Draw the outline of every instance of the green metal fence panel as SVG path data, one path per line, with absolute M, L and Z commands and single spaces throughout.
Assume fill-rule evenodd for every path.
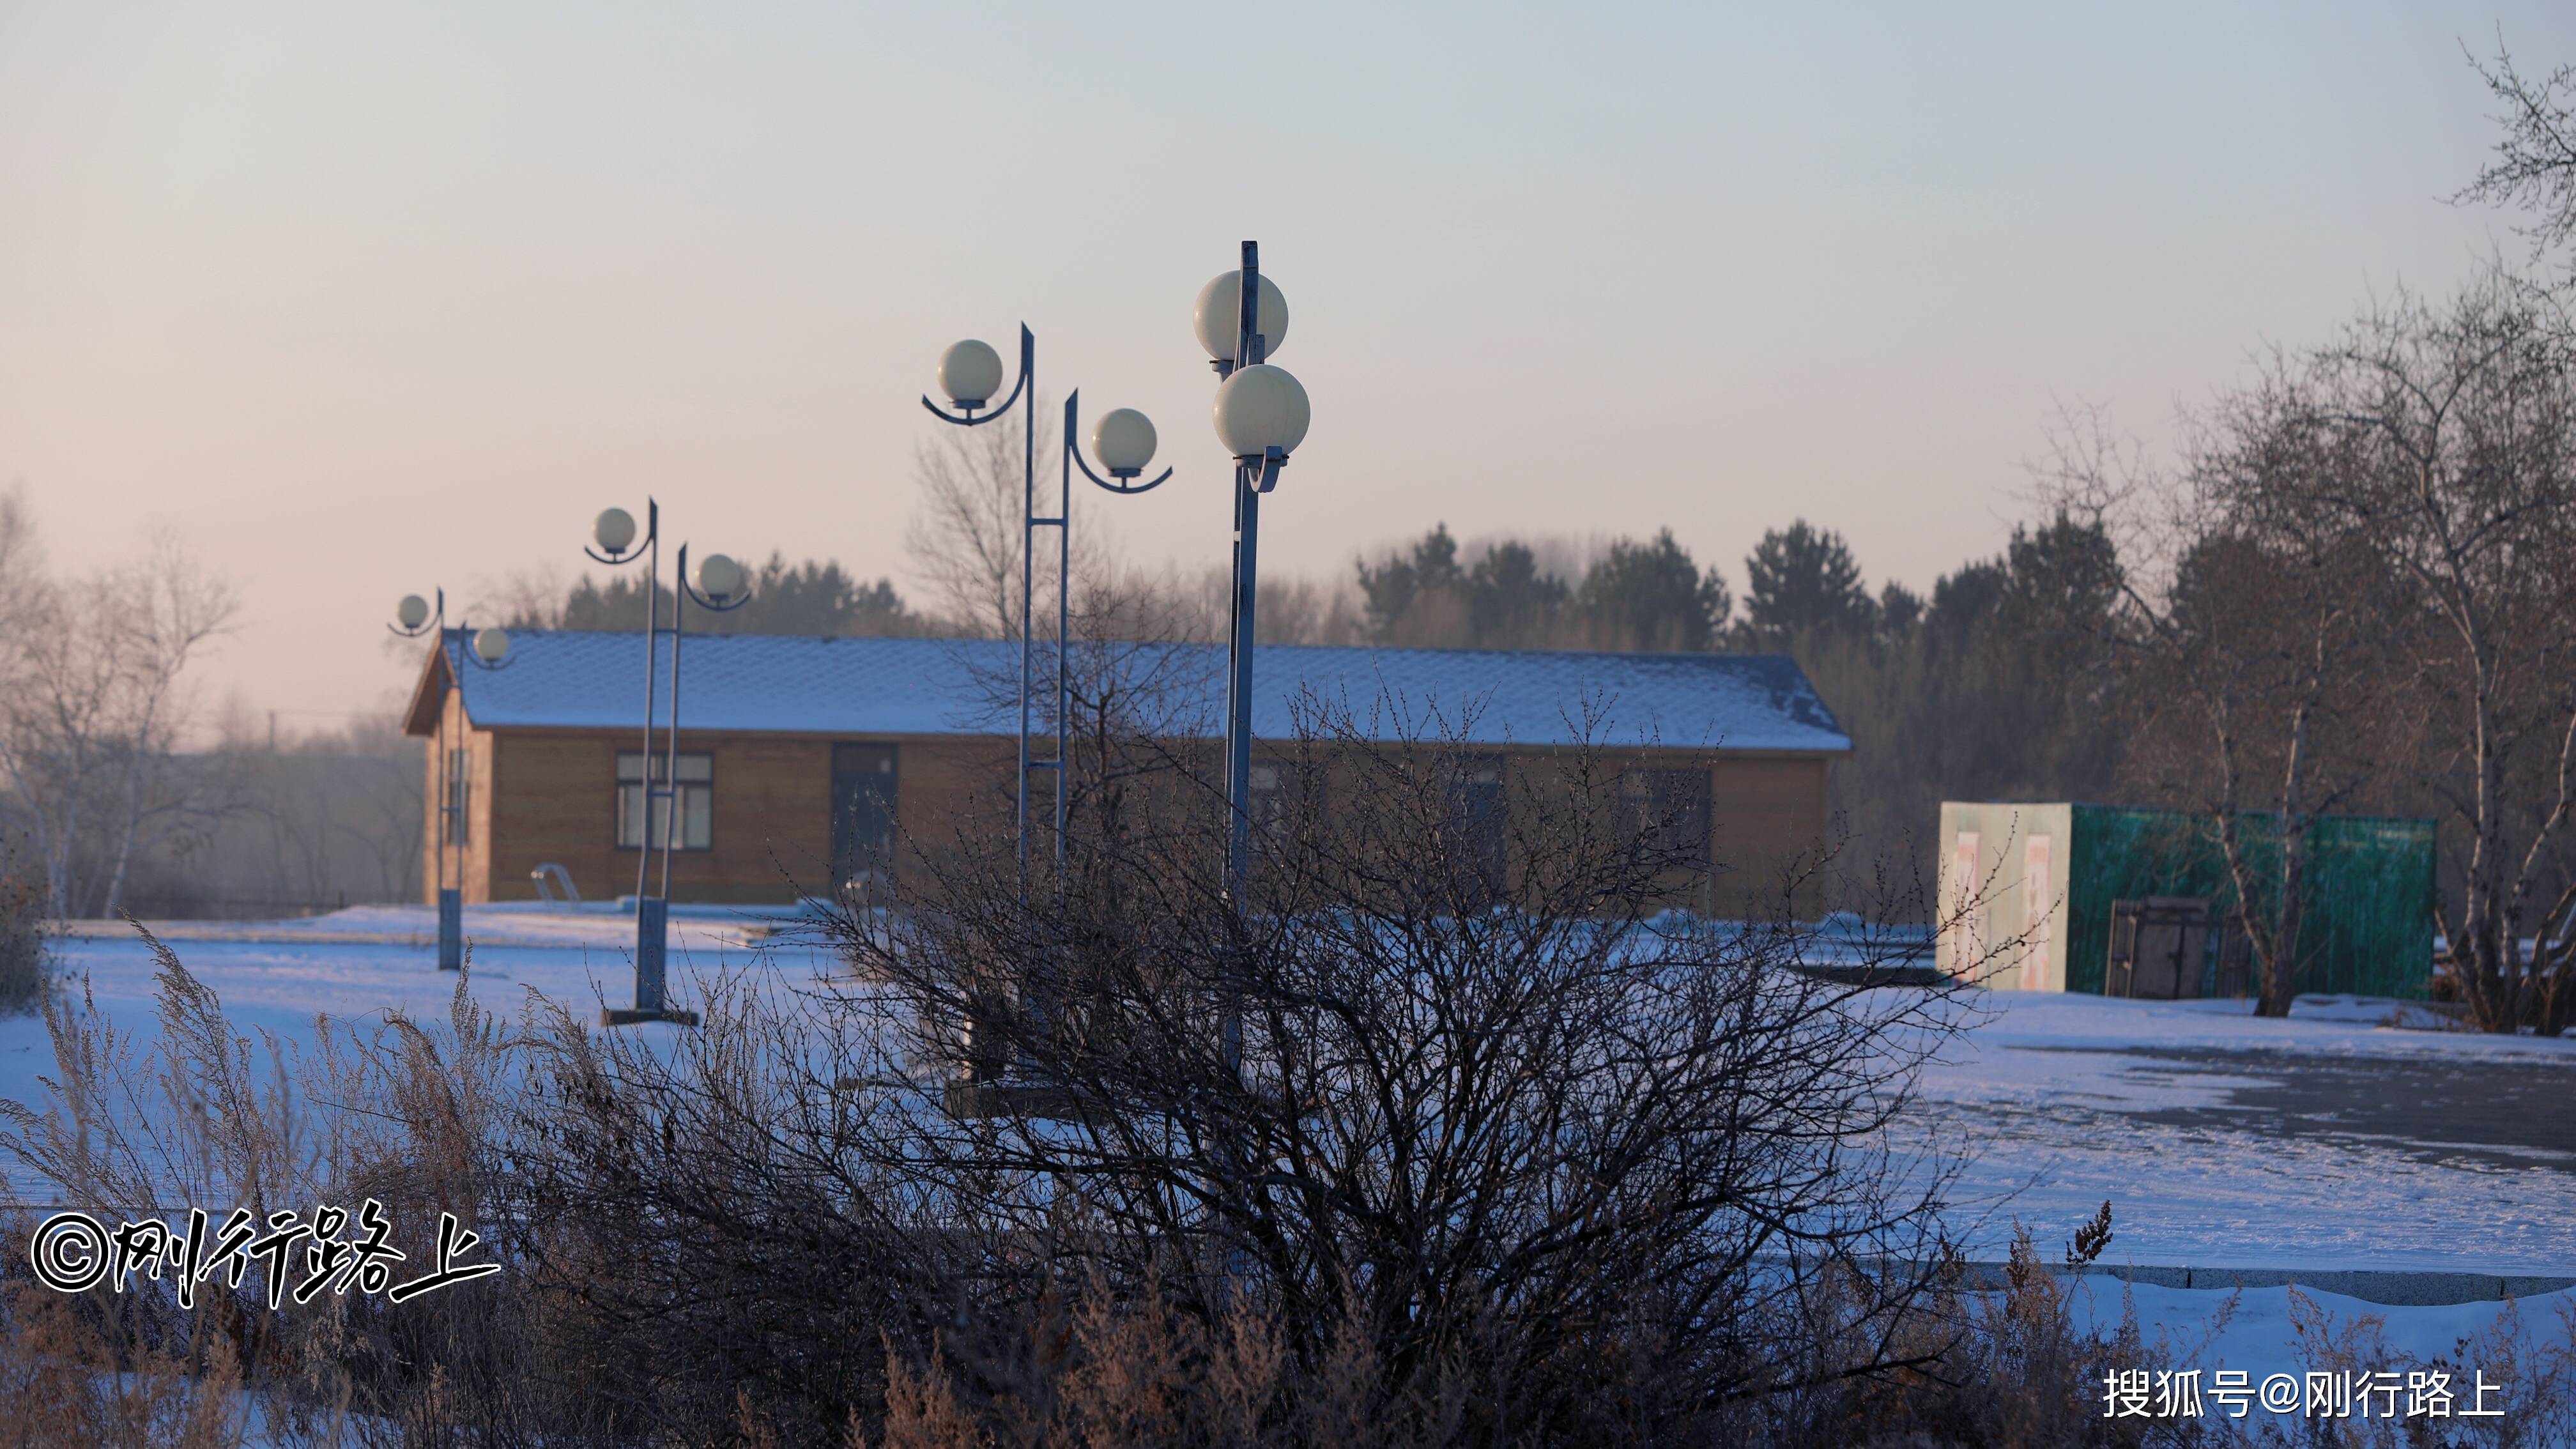
M 2072 813 L 2073 859 L 2068 882 L 2068 990 L 2101 993 L 2110 943 L 2114 901 L 2158 896 L 2218 896 L 2226 885 L 2223 857 L 2190 817 L 2171 812 L 2078 804 Z
M 2318 886 L 2308 894 L 2309 926 L 2303 927 L 2298 989 L 2421 999 L 2429 987 L 2434 931 L 2436 825 L 2431 819 L 2335 817 L 2318 821 L 2310 833 L 2310 871 Z
M 2308 833 L 2307 902 L 2295 982 L 2300 990 L 2421 999 L 2428 986 L 2433 939 L 2434 822 L 2426 819 L 2328 817 L 2314 822 Z M 2213 826 L 2203 817 L 2156 810 L 2080 805 L 2074 808 L 2069 876 L 2067 988 L 2098 993 L 2103 987 L 2114 901 L 2158 896 L 2207 897 L 2222 914 L 2239 906 Z M 2249 860 L 2264 878 L 2277 880 L 2279 831 L 2271 817 L 2249 817 L 2240 828 Z M 2268 899 L 2256 903 L 2267 918 L 2278 902 Z

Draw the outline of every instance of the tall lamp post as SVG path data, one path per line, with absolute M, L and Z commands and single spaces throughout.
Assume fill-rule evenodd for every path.
M 997 407 L 991 404 L 1005 380 L 1001 356 L 989 345 L 972 339 L 952 345 L 939 359 L 938 381 L 954 412 L 923 398 L 923 406 L 944 422 L 969 427 L 991 422 L 1019 404 L 1024 407 L 1020 713 L 1016 802 L 1017 850 L 1023 895 L 1026 889 L 1031 769 L 1054 770 L 1057 880 L 1062 889 L 1066 784 L 1066 645 L 1071 471 L 1076 466 L 1095 484 L 1119 494 L 1147 491 L 1171 477 L 1170 468 L 1148 482 L 1139 482 L 1157 441 L 1150 421 L 1132 409 L 1113 410 L 1095 425 L 1092 450 L 1110 476 L 1096 474 L 1078 453 L 1078 392 L 1068 395 L 1062 444 L 1066 466 L 1054 517 L 1036 511 L 1034 460 L 1034 336 L 1024 324 L 1020 330 L 1020 377 Z M 1212 279 L 1198 295 L 1193 327 L 1220 381 L 1212 410 L 1216 433 L 1235 463 L 1233 557 L 1227 676 L 1226 804 L 1228 820 L 1225 890 L 1238 916 L 1245 910 L 1250 841 L 1251 694 L 1256 633 L 1259 505 L 1308 431 L 1312 413 L 1305 390 L 1292 375 L 1267 360 L 1285 338 L 1289 316 L 1281 289 L 1259 271 L 1257 241 L 1245 240 L 1238 269 Z M 1059 531 L 1053 757 L 1034 759 L 1029 748 L 1033 707 L 1032 614 L 1036 529 Z M 1240 1061 L 1240 1015 L 1229 1005 L 1222 1028 L 1227 1062 Z
M 387 627 L 404 639 L 437 635 L 442 652 L 455 645 L 448 690 L 442 692 L 434 746 L 438 755 L 438 788 L 437 831 L 433 846 L 438 922 L 438 970 L 462 970 L 461 889 L 449 883 L 447 868 L 450 845 L 463 852 L 469 823 L 459 763 L 447 744 L 448 693 L 461 688 L 461 669 L 469 665 L 490 671 L 506 667 L 510 636 L 499 627 L 474 631 L 461 620 L 452 631 L 445 622 L 443 588 L 435 591 L 436 605 L 418 595 L 407 595 L 397 603 L 396 623 Z M 458 877 L 463 875 L 463 861 L 459 859 Z
M 1092 450 L 1110 476 L 1095 474 L 1078 452 L 1078 392 L 1068 395 L 1062 444 L 1066 468 L 1054 516 L 1036 510 L 1034 460 L 1034 336 L 1024 324 L 1020 330 L 1019 378 L 996 406 L 1006 376 L 1000 354 L 988 344 L 970 339 L 948 347 L 938 365 L 938 384 L 952 406 L 945 410 L 925 395 L 922 406 L 945 422 L 966 427 L 988 424 L 1021 405 L 1024 424 L 1020 716 L 1016 817 L 1020 868 L 1025 881 L 1029 830 L 1028 783 L 1031 770 L 1055 771 L 1056 852 L 1060 865 L 1064 847 L 1067 596 L 1071 469 L 1115 493 L 1143 493 L 1171 477 L 1171 470 L 1139 483 L 1157 442 L 1151 422 L 1133 409 L 1114 409 L 1095 424 Z M 1213 411 L 1216 432 L 1235 462 L 1233 564 L 1227 681 L 1227 891 L 1239 904 L 1248 863 L 1251 690 L 1255 632 L 1259 498 L 1275 489 L 1282 468 L 1308 431 L 1312 412 L 1304 389 L 1292 375 L 1266 361 L 1285 338 L 1289 315 L 1281 289 L 1259 271 L 1257 241 L 1242 242 L 1240 267 L 1210 280 L 1197 299 L 1193 326 L 1220 380 Z M 1034 687 L 1033 611 L 1035 531 L 1057 529 L 1058 565 L 1053 756 L 1034 759 L 1030 746 Z
M 631 1009 L 603 1008 L 602 1025 L 617 1026 L 656 1021 L 695 1026 L 699 1015 L 667 1005 L 668 894 L 672 851 L 683 826 L 683 797 L 677 776 L 681 638 L 686 609 L 691 600 L 713 612 L 728 612 L 748 602 L 747 577 L 737 562 L 722 553 L 709 554 L 701 563 L 695 589 L 688 578 L 688 546 L 681 545 L 675 579 L 674 622 L 667 631 L 659 624 L 658 501 L 648 498 L 647 522 L 640 540 L 634 517 L 622 508 L 607 508 L 596 518 L 588 556 L 603 564 L 620 565 L 644 559 L 647 661 L 637 820 L 639 845 L 634 1005 Z M 671 657 L 662 751 L 657 761 L 654 722 L 661 649 L 659 640 L 668 633 Z M 650 894 L 657 803 L 662 855 L 658 894 Z
M 998 405 L 990 400 L 1000 392 L 1005 371 L 998 351 L 975 338 L 955 343 L 942 354 L 937 370 L 938 385 L 951 404 L 945 409 L 924 395 L 922 406 L 945 423 L 967 427 L 990 424 L 1020 406 L 1023 425 L 1023 523 L 1018 748 L 1015 805 L 1016 850 L 1023 891 L 1028 870 L 1029 778 L 1034 769 L 1054 772 L 1055 864 L 1063 865 L 1066 800 L 1070 481 L 1075 469 L 1103 489 L 1122 494 L 1145 493 L 1170 478 L 1171 470 L 1139 483 L 1156 450 L 1157 436 L 1149 418 L 1134 409 L 1114 409 L 1099 418 L 1092 435 L 1093 452 L 1110 476 L 1103 479 L 1082 458 L 1074 440 L 1079 436 L 1079 390 L 1068 393 L 1065 406 L 1059 499 L 1053 516 L 1039 515 L 1036 506 L 1034 462 L 1034 336 L 1024 323 L 1020 329 L 1019 379 Z M 1034 560 L 1038 529 L 1056 529 L 1058 553 L 1054 656 L 1053 751 L 1048 758 L 1034 758 L 1031 747 L 1034 676 Z
M 1249 800 L 1253 663 L 1256 631 L 1259 500 L 1275 488 L 1282 469 L 1309 429 L 1312 407 L 1296 377 L 1265 360 L 1284 338 L 1289 316 L 1282 292 L 1258 270 L 1258 242 L 1241 243 L 1241 268 L 1211 280 L 1198 296 L 1194 327 L 1221 380 L 1213 405 L 1213 421 L 1220 441 L 1235 461 L 1233 565 L 1227 685 L 1227 803 L 1229 818 L 1226 888 L 1238 911 L 1243 910 L 1250 841 Z

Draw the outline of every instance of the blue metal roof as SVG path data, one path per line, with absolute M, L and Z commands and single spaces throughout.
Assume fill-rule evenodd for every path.
M 1255 660 L 1254 731 L 1265 738 L 1289 737 L 1316 706 L 1349 716 L 1374 738 L 1417 734 L 1476 743 L 1565 744 L 1581 738 L 1588 714 L 1593 739 L 1733 750 L 1845 752 L 1852 744 L 1793 660 L 1784 656 L 1538 652 L 1263 646 Z M 1010 641 L 690 635 L 682 651 L 681 729 L 857 736 L 1014 733 L 1020 646 Z M 640 632 L 514 631 L 506 665 L 495 670 L 449 661 L 462 684 L 467 715 L 477 727 L 616 728 L 640 724 L 644 663 Z M 1217 644 L 1077 644 L 1071 656 L 1078 676 L 1112 671 L 1133 696 L 1155 700 L 1162 727 L 1174 733 L 1215 735 L 1223 698 L 1225 649 Z M 434 653 L 421 686 L 424 703 L 443 672 Z M 655 719 L 666 720 L 667 674 L 656 683 Z M 1051 670 L 1041 650 L 1037 666 L 1041 697 L 1050 694 Z

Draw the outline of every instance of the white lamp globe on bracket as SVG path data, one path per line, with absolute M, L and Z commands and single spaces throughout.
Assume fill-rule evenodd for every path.
M 749 575 L 739 561 L 721 552 L 709 552 L 692 571 L 687 544 L 682 545 L 679 561 L 679 582 L 683 597 L 677 608 L 682 614 L 689 603 L 715 613 L 732 612 L 750 603 Z
M 1126 479 L 1139 476 L 1151 461 L 1158 447 L 1157 433 L 1149 419 L 1140 411 L 1130 408 L 1117 408 L 1104 413 L 1092 427 L 1091 444 L 1094 457 L 1115 478 Z
M 921 404 L 934 415 L 951 424 L 974 426 L 993 422 L 1004 416 L 1028 389 L 1034 369 L 1034 338 L 1025 324 L 1020 329 L 1020 375 L 1006 396 L 1002 394 L 1005 370 L 1001 355 L 989 344 L 973 338 L 953 343 L 941 355 L 935 370 L 937 389 L 956 411 L 952 412 L 924 394 Z
M 937 369 L 937 381 L 942 393 L 960 410 L 970 412 L 983 407 L 1001 391 L 1004 369 L 998 351 L 981 340 L 967 339 L 951 345 L 941 356 Z
M 593 543 L 584 547 L 585 553 L 596 561 L 607 564 L 620 564 L 633 561 L 649 546 L 655 546 L 658 538 L 658 501 L 648 500 L 647 520 L 639 540 L 637 520 L 624 508 L 612 507 L 603 510 L 594 518 Z
M 1068 395 L 1061 438 L 1068 469 L 1077 468 L 1096 485 L 1113 493 L 1134 494 L 1152 490 L 1172 476 L 1170 467 L 1150 480 L 1139 481 L 1158 450 L 1158 433 L 1151 422 L 1142 412 L 1128 408 L 1111 409 L 1094 423 L 1089 434 L 1090 450 L 1108 476 L 1095 471 L 1074 440 L 1081 437 L 1078 389 Z
M 698 565 L 698 590 L 716 603 L 722 603 L 744 592 L 745 572 L 741 565 L 727 554 L 711 553 Z
M 417 594 L 404 595 L 399 601 L 395 611 L 395 622 L 387 625 L 389 632 L 398 637 L 418 639 L 444 628 L 444 594 L 442 589 L 437 592 L 435 604 Z
M 1197 339 L 1221 375 L 1237 364 L 1241 311 L 1242 272 L 1238 269 L 1217 275 L 1201 289 L 1195 304 L 1193 322 Z M 1289 325 L 1289 311 L 1281 289 L 1266 275 L 1256 275 L 1255 332 L 1263 339 L 1262 358 L 1275 353 L 1284 341 Z
M 473 652 L 482 663 L 488 666 L 497 666 L 509 653 L 511 646 L 510 636 L 503 628 L 488 627 L 474 633 L 472 640 Z
M 1221 444 L 1246 467 L 1259 470 L 1259 491 L 1268 492 L 1275 486 L 1278 471 L 1305 437 L 1311 422 L 1311 406 L 1305 390 L 1293 375 L 1275 365 L 1258 364 L 1233 370 L 1216 392 L 1212 417 Z

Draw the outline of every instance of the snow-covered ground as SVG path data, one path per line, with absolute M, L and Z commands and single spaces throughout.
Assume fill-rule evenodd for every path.
M 2075 1284 L 2071 1304 L 2076 1323 L 2109 1333 L 2130 1317 L 2139 1329 L 2140 1351 L 2132 1369 L 2169 1372 L 2198 1371 L 2204 1419 L 2235 1418 L 2207 1397 L 2219 1371 L 2243 1372 L 2254 1389 L 2274 1375 L 2289 1375 L 2305 1390 L 2307 1374 L 2360 1375 L 2363 1386 L 2392 1387 L 2428 1366 L 2447 1365 L 2455 1400 L 2449 1408 L 2453 1417 L 2481 1405 L 2473 1391 L 2481 1380 L 2496 1390 L 2482 1402 L 2492 1412 L 2528 1405 L 2533 1390 L 2527 1379 L 2545 1358 L 2562 1357 L 2568 1350 L 2576 1292 L 2558 1292 L 2507 1304 L 2480 1302 L 2453 1305 L 2392 1307 L 2285 1285 L 2225 1292 L 2126 1285 L 2108 1278 L 2087 1278 Z M 2258 1429 L 2266 1424 L 2295 1433 L 2300 1412 L 2276 1413 L 2257 1402 L 2248 1406 L 2239 1428 Z M 2378 1417 L 2384 1400 L 2374 1397 L 2369 1417 Z M 2402 1413 L 2409 1405 L 2402 1395 L 2394 1404 Z
M 222 942 L 291 945 L 389 945 L 425 948 L 435 945 L 435 912 L 419 905 L 357 905 L 317 916 L 271 921 L 214 920 L 146 923 L 171 944 Z M 481 947 L 522 946 L 624 949 L 632 945 L 636 924 L 632 909 L 605 902 L 571 905 L 518 902 L 464 907 L 464 934 Z M 810 927 L 816 919 L 791 907 L 735 907 L 674 904 L 669 910 L 669 940 L 675 948 L 709 950 L 756 946 Z M 70 940 L 131 941 L 133 931 L 121 921 L 56 922 L 56 933 Z
M 167 943 L 186 967 L 217 994 L 234 1028 L 256 1041 L 265 1034 L 309 1049 L 319 1015 L 359 1022 L 395 1009 L 426 1024 L 446 1021 L 458 978 L 436 970 L 435 914 L 427 908 L 370 906 L 303 920 L 266 923 L 208 923 L 169 927 Z M 514 1018 L 535 992 L 594 1020 L 599 1006 L 633 1004 L 633 916 L 597 912 L 548 913 L 502 908 L 467 911 L 471 996 L 481 1006 Z M 671 989 L 677 1000 L 695 998 L 694 976 L 757 965 L 805 979 L 830 968 L 830 956 L 775 922 L 729 912 L 673 917 L 668 962 Z M 84 990 L 114 1025 L 148 1043 L 155 1036 L 156 964 L 147 946 L 121 924 L 118 930 L 63 936 L 53 949 L 74 994 Z M 54 1072 L 51 1047 L 41 1019 L 0 1018 L 0 1097 L 41 1108 L 51 1099 L 40 1079 Z M 676 1028 L 654 1025 L 631 1029 L 665 1034 Z
M 1975 998 L 1978 1022 L 1923 1079 L 1940 1136 L 1969 1154 L 1958 1195 L 1975 1256 L 2000 1259 L 2014 1219 L 2029 1224 L 2047 1256 L 2106 1199 L 2114 1203 L 2115 1235 L 2105 1263 L 2327 1272 L 2415 1270 L 2576 1277 L 2576 1117 L 2564 1106 L 2576 1084 L 2576 1042 L 2386 1027 L 2390 1004 L 2311 999 L 2287 1021 L 2253 1020 L 2240 1003 L 2153 1003 L 2000 991 Z M 443 1021 L 456 980 L 434 970 L 434 919 L 423 907 L 364 907 L 310 920 L 173 929 L 171 944 L 242 1029 L 309 1043 L 317 1014 L 359 1019 L 391 1009 Z M 535 991 L 585 1016 L 631 999 L 631 916 L 600 910 L 477 909 L 468 913 L 476 1000 L 514 1014 Z M 686 1001 L 696 973 L 751 967 L 803 982 L 832 964 L 784 915 L 711 911 L 674 917 L 674 994 Z M 61 939 L 60 962 L 122 1028 L 150 1034 L 154 962 L 140 941 L 120 930 Z M 2290 1325 L 2287 1288 L 2247 1288 L 2223 1333 L 2196 1351 L 2198 1366 L 2299 1371 L 2301 1337 Z M 2496 1320 L 2497 1304 L 2393 1309 L 2324 1293 L 2308 1296 L 2336 1318 L 2381 1317 L 2390 1353 L 2428 1359 Z M 2096 1316 L 2116 1317 L 2125 1301 L 2182 1347 L 2197 1343 L 2223 1293 L 2091 1280 L 2080 1286 Z M 40 1021 L 0 1019 L 0 1097 L 42 1106 L 52 1056 Z M 2518 1307 L 2523 1333 L 2564 1343 L 2571 1292 L 2536 1297 Z
M 2343 999 L 2304 1000 L 2288 1021 L 2255 1020 L 2241 1002 L 2144 1003 L 2078 995 L 1996 992 L 1981 998 L 1993 1013 L 1925 1076 L 1924 1092 L 1973 1152 L 1962 1185 L 1966 1197 L 2000 1205 L 1980 1241 L 1997 1249 L 2016 1216 L 2052 1245 L 2109 1199 L 2118 1233 L 2106 1261 L 2154 1265 L 2335 1270 L 2419 1270 L 2576 1276 L 2576 1117 L 2565 1106 L 2576 1086 L 2576 1042 L 2379 1026 L 2399 1008 Z

